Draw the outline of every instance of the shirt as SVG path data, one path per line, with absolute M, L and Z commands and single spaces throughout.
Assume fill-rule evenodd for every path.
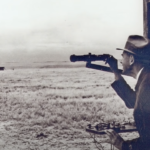
M 136 77 L 137 82 L 138 80 L 140 75 L 143 69 L 142 67 L 141 69 L 138 73 Z

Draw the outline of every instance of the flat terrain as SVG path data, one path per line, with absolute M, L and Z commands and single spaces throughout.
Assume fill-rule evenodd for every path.
M 97 149 L 89 133 L 85 132 L 86 125 L 90 123 L 93 124 L 97 122 L 110 122 L 114 121 L 119 122 L 133 121 L 132 111 L 126 108 L 123 101 L 119 98 L 110 85 L 113 81 L 113 74 L 84 68 L 62 69 L 64 68 L 50 68 L 48 69 L 23 69 L 7 70 L 0 72 L 0 132 L 1 136 L 0 143 L 0 149 L 7 150 L 80 150 L 95 150 Z M 124 139 L 131 139 L 138 136 L 135 132 L 130 134 L 123 134 Z M 96 137 L 98 141 L 107 139 L 107 136 L 102 136 L 100 137 Z M 106 149 L 110 149 L 110 145 L 105 143 L 101 145 Z M 133 88 L 135 83 L 129 78 L 128 78 L 130 84 Z

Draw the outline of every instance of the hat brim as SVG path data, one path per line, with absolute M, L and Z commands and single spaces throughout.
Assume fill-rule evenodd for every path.
M 121 50 L 129 52 L 136 55 L 137 54 L 127 49 L 117 48 L 115 49 L 117 50 Z

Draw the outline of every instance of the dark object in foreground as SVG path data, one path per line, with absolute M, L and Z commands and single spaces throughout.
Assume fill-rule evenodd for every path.
M 0 67 L 0 71 L 4 70 L 6 68 L 4 67 Z
M 106 134 L 104 130 L 113 129 L 115 132 L 120 133 L 130 132 L 137 131 L 137 129 L 134 123 L 126 123 L 122 124 L 113 122 L 114 123 L 100 123 L 93 126 L 91 124 L 87 125 L 86 131 L 90 133 L 104 135 L 102 134 Z
M 44 134 L 45 133 L 41 133 L 37 135 L 36 138 L 44 138 L 42 137 L 46 138 L 49 136 Z
M 108 59 L 111 57 L 114 57 L 108 54 L 98 55 L 94 55 L 90 53 L 87 55 L 77 55 L 79 56 L 75 55 L 71 55 L 70 58 L 70 60 L 71 62 L 84 61 L 86 62 L 86 67 L 89 68 L 90 68 L 103 71 L 110 72 L 112 73 L 112 69 L 111 71 L 110 67 L 108 67 L 100 65 L 95 64 L 91 64 L 92 61 L 104 61 L 106 65 Z M 118 71 L 122 74 L 123 74 L 122 71 L 123 70 L 118 69 Z

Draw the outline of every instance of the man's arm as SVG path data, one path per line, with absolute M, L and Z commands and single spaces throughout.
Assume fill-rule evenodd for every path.
M 134 108 L 135 103 L 136 99 L 136 95 L 135 91 L 133 91 L 123 78 L 118 70 L 118 64 L 117 59 L 113 58 L 115 57 L 110 57 L 107 61 L 107 62 L 109 65 L 111 69 L 114 73 L 115 77 L 115 82 L 113 82 L 111 86 L 112 86 L 118 95 L 123 99 L 125 103 L 128 108 Z
M 128 108 L 134 108 L 135 103 L 136 99 L 136 94 L 134 90 L 130 88 L 130 87 L 123 78 L 123 77 L 119 79 L 118 79 L 111 84 L 111 85 L 116 92 L 121 98 L 125 103 Z

